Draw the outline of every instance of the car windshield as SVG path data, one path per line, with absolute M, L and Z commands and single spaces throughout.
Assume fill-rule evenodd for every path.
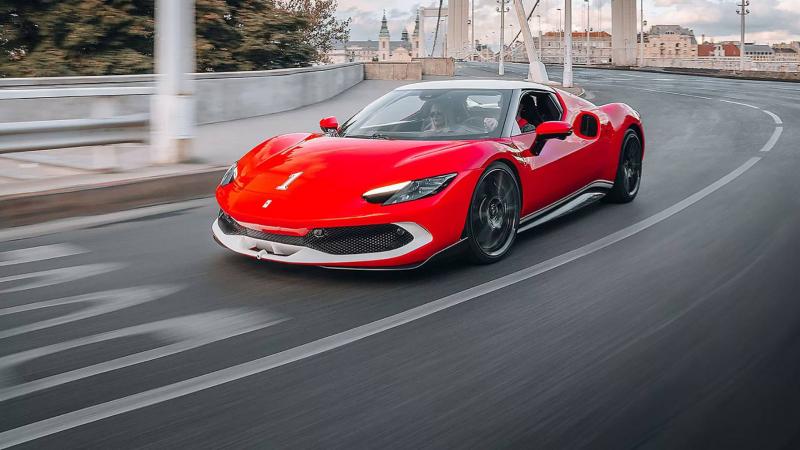
M 382 139 L 434 140 L 450 140 L 495 138 L 500 137 L 510 100 L 510 90 L 465 89 L 425 89 L 423 90 L 396 90 L 375 101 L 344 124 L 340 130 L 340 135 L 346 137 Z

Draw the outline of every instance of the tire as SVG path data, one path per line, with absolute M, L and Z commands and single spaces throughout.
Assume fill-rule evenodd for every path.
M 479 179 L 472 197 L 467 217 L 466 228 L 466 234 L 469 256 L 474 263 L 483 264 L 489 264 L 499 261 L 509 252 L 515 240 L 519 224 L 521 196 L 518 182 L 513 172 L 507 165 L 497 162 L 490 165 Z
M 617 171 L 613 187 L 603 200 L 610 203 L 628 203 L 634 200 L 638 194 L 641 185 L 642 165 L 642 148 L 641 141 L 637 133 L 632 130 L 627 130 L 622 143 Z

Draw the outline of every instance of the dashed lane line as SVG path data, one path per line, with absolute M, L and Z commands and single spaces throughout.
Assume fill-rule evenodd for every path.
M 53 259 L 87 253 L 89 251 L 76 245 L 66 244 L 53 244 L 14 250 L 4 252 L 0 252 L 0 267 Z
M 213 201 L 209 198 L 200 199 L 141 208 L 99 215 L 64 219 L 39 224 L 16 227 L 0 231 L 0 242 L 10 241 L 40 236 L 89 227 L 97 226 L 156 215 L 213 205 Z

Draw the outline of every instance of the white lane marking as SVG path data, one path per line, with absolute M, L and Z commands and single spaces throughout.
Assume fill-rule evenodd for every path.
M 652 216 L 598 240 L 533 266 L 394 315 L 262 358 L 165 386 L 67 413 L 0 433 L 0 448 L 6 448 L 87 424 L 215 387 L 332 350 L 419 319 L 539 275 L 596 252 L 632 236 L 657 224 L 693 205 L 731 182 L 755 165 L 762 158 L 754 157 L 736 169 L 705 188 L 670 207 Z
M 0 402 L 70 382 L 172 355 L 274 325 L 289 319 L 265 315 L 256 311 L 240 308 L 238 309 L 226 309 L 178 317 L 125 328 L 37 348 L 6 356 L 0 358 L 0 383 L 7 385 L 12 384 L 12 369 L 22 363 L 64 351 L 88 345 L 132 336 L 150 334 L 173 343 L 156 348 L 25 383 L 0 388 Z
M 177 286 L 147 286 L 141 287 L 113 290 L 45 301 L 19 306 L 0 309 L 0 316 L 8 315 L 58 306 L 74 304 L 88 303 L 92 305 L 76 312 L 0 331 L 0 339 L 27 333 L 92 317 L 112 312 L 165 297 L 183 289 Z
M 762 111 L 772 117 L 776 124 L 778 125 L 782 125 L 783 123 L 780 117 L 770 111 L 762 109 Z
M 744 106 L 755 109 L 760 109 L 759 107 L 745 103 L 739 102 L 723 99 L 718 99 L 719 101 L 734 104 Z
M 96 264 L 82 265 L 17 275 L 0 278 L 0 283 L 31 279 L 37 279 L 39 280 L 11 288 L 0 290 L 0 294 L 22 291 L 64 283 L 118 270 L 126 266 L 125 264 L 117 263 L 102 263 Z
M 675 92 L 652 89 L 635 87 L 628 87 L 631 89 L 641 90 L 651 92 L 662 93 L 681 96 L 696 98 L 708 100 L 712 100 L 712 98 L 708 97 L 690 94 Z
M 26 263 L 70 256 L 87 253 L 87 250 L 78 246 L 67 244 L 53 244 L 22 249 L 0 252 L 0 267 Z
M 768 141 L 760 151 L 761 152 L 769 152 L 775 145 L 778 141 L 783 131 L 783 127 L 776 127 L 772 135 Z
M 103 225 L 123 221 L 137 219 L 145 217 L 212 205 L 214 201 L 210 198 L 200 199 L 123 211 L 94 216 L 70 218 L 39 224 L 16 227 L 0 231 L 0 242 L 16 240 L 62 232 L 77 229 Z

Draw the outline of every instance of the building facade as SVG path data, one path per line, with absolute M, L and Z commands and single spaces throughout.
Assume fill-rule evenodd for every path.
M 698 44 L 696 39 L 692 30 L 678 25 L 654 25 L 645 36 L 644 51 L 645 58 L 694 58 L 698 56 Z
M 572 44 L 574 63 L 579 64 L 610 64 L 613 55 L 612 46 L 612 35 L 601 30 L 600 32 L 589 32 L 588 41 L 586 32 L 572 32 Z M 564 37 L 562 32 L 547 32 L 542 35 L 541 52 L 541 58 L 543 63 L 562 63 L 564 59 Z M 535 49 L 540 52 L 538 38 L 534 37 Z M 527 63 L 527 56 L 523 48 L 522 52 Z

